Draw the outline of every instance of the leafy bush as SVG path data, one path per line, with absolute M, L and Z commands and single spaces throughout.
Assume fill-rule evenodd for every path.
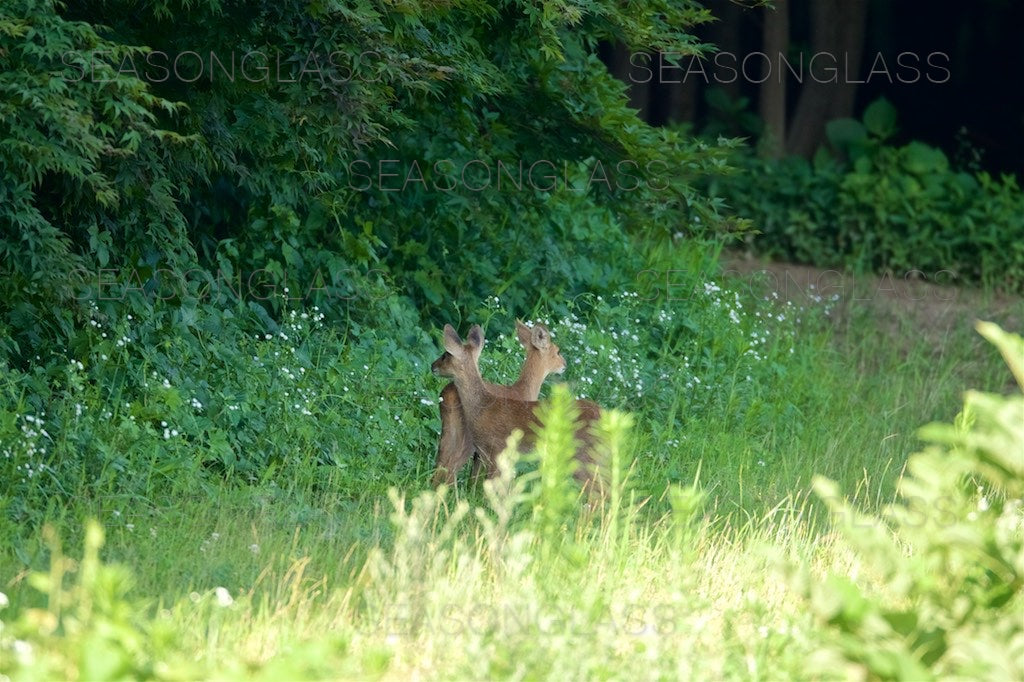
M 453 6 L 287 2 L 204 3 L 60 2 L 17 0 L 0 12 L 0 94 L 0 212 L 2 265 L 0 316 L 7 357 L 24 369 L 40 349 L 60 349 L 89 316 L 71 276 L 108 269 L 134 272 L 143 287 L 159 287 L 160 271 L 243 274 L 257 272 L 346 291 L 350 271 L 388 276 L 429 318 L 462 296 L 479 298 L 501 285 L 520 304 L 616 283 L 623 272 L 607 266 L 609 254 L 625 265 L 634 262 L 622 231 L 629 226 L 675 225 L 692 215 L 713 231 L 716 207 L 697 194 L 692 181 L 722 165 L 721 151 L 642 124 L 627 106 L 624 88 L 594 55 L 597 41 L 610 38 L 646 48 L 700 51 L 686 29 L 710 18 L 696 3 L 651 2 L 641 7 L 605 2 L 589 6 L 469 3 Z M 369 318 L 364 308 L 334 299 L 321 304 L 328 319 Z M 529 181 L 497 188 L 504 167 L 542 168 Z M 482 172 L 492 183 L 478 190 Z
M 863 515 L 839 500 L 837 486 L 821 478 L 816 489 L 842 521 L 840 528 L 860 552 L 868 572 L 880 578 L 879 589 L 869 592 L 847 578 L 833 575 L 821 584 L 802 576 L 801 587 L 832 638 L 818 660 L 822 671 L 833 670 L 839 657 L 875 679 L 907 680 L 960 678 L 1019 679 L 1024 675 L 1024 535 L 1024 510 L 1021 505 L 1024 481 L 1024 393 L 1007 396 L 968 391 L 963 410 L 953 425 L 935 424 L 922 428 L 920 436 L 936 444 L 909 459 L 907 476 L 900 485 L 901 502 L 891 506 L 882 520 Z M 1020 388 L 1024 390 L 1024 340 L 989 323 L 979 323 L 978 330 L 1000 350 Z
M 716 206 L 695 192 L 693 180 L 722 166 L 723 149 L 645 126 L 627 106 L 624 88 L 594 55 L 598 39 L 698 51 L 686 29 L 710 16 L 694 3 L 653 2 L 642 8 L 607 2 L 585 7 L 520 3 L 421 7 L 308 2 L 206 3 L 61 2 L 17 0 L 0 11 L 0 253 L 0 444 L 8 454 L 0 463 L 11 493 L 4 497 L 5 520 L 18 526 L 86 487 L 100 499 L 186 489 L 210 474 L 248 482 L 278 475 L 311 476 L 323 464 L 350 490 L 383 490 L 427 466 L 428 428 L 371 429 L 382 420 L 415 421 L 433 418 L 436 395 L 421 364 L 434 353 L 422 323 L 462 317 L 493 293 L 516 311 L 565 308 L 564 299 L 594 290 L 623 290 L 645 262 L 629 232 L 715 232 Z M 518 186 L 474 188 L 501 164 L 514 168 L 542 163 L 540 175 Z M 240 52 L 281 58 L 278 70 L 254 81 L 230 70 Z M 199 54 L 204 78 L 164 74 L 182 54 L 193 67 Z M 335 62 L 311 64 L 301 59 L 329 53 Z M 448 164 L 463 171 L 453 191 Z
M 830 122 L 827 133 L 836 155 L 820 151 L 811 162 L 796 157 L 766 162 L 746 153 L 735 159 L 744 171 L 711 183 L 713 192 L 725 198 L 741 216 L 750 218 L 761 234 L 750 240 L 752 247 L 773 257 L 826 266 L 847 266 L 860 271 L 921 272 L 924 277 L 978 283 L 1016 291 L 1024 290 L 1024 195 L 1012 175 L 996 179 L 987 174 L 954 170 L 942 151 L 915 140 L 899 147 L 890 142 L 896 128 L 896 112 L 888 102 L 880 99 L 866 109 L 863 122 L 847 119 Z
M 172 268 L 191 262 L 192 248 L 186 234 L 186 222 L 178 204 L 202 167 L 192 168 L 188 160 L 196 157 L 195 140 L 167 129 L 159 123 L 162 116 L 177 116 L 185 107 L 153 94 L 146 84 L 110 65 L 142 54 L 140 49 L 109 40 L 88 23 L 69 21 L 57 14 L 55 3 L 18 0 L 0 9 L 0 54 L 4 60 L 0 76 L 0 252 L 3 264 L 0 280 L 0 351 L 28 357 L 66 337 L 75 320 L 71 310 L 75 305 L 70 275 L 77 270 L 151 258 L 158 252 Z M 91 64 L 82 56 L 97 52 L 110 55 L 110 61 Z M 91 76 L 73 79 L 74 70 L 89 71 Z M 177 153 L 181 161 L 167 161 Z
M 210 476 L 239 481 L 279 480 L 282 485 L 305 482 L 319 486 L 339 484 L 348 491 L 381 491 L 427 466 L 416 454 L 433 448 L 432 436 L 418 422 L 436 416 L 434 388 L 425 388 L 429 339 L 418 329 L 415 311 L 389 298 L 377 303 L 382 315 L 395 326 L 373 330 L 353 322 L 343 332 L 327 326 L 319 307 L 285 309 L 281 325 L 246 308 L 221 310 L 209 304 L 187 310 L 187 320 L 177 319 L 181 309 L 163 305 L 142 314 L 125 313 L 124 305 L 91 308 L 90 324 L 76 334 L 68 351 L 37 360 L 31 372 L 0 365 L 0 472 L 4 476 L 3 522 L 19 525 L 40 520 L 50 505 L 64 503 L 83 490 L 120 508 L 121 500 L 184 492 Z M 418 424 L 407 428 L 371 428 L 397 422 Z M 326 469 L 335 477 L 320 478 Z
M 641 8 L 605 2 L 587 6 L 471 3 L 454 6 L 283 2 L 212 3 L 15 0 L 0 12 L 0 341 L 0 471 L 10 484 L 2 503 L 11 532 L 85 489 L 102 501 L 188 490 L 211 475 L 239 481 L 312 478 L 327 469 L 345 491 L 380 492 L 426 468 L 436 393 L 423 369 L 435 350 L 422 330 L 424 322 L 462 316 L 494 292 L 520 314 L 589 291 L 625 288 L 645 261 L 628 232 L 715 231 L 716 206 L 694 191 L 694 179 L 723 165 L 723 150 L 643 125 L 628 107 L 624 88 L 595 56 L 597 40 L 613 39 L 636 45 L 698 51 L 686 28 L 710 18 L 696 3 L 652 2 Z M 476 189 L 476 182 L 503 164 L 515 168 L 542 163 L 540 176 L 514 187 Z M 255 80 L 236 70 L 239 55 L 261 55 L 273 65 Z M 368 428 L 387 419 L 410 428 Z M 453 191 L 447 164 L 462 172 Z

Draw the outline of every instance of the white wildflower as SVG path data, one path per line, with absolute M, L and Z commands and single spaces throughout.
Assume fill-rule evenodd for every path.
M 227 589 L 223 587 L 217 587 L 215 590 L 215 595 L 218 606 L 227 607 L 233 604 L 233 599 Z

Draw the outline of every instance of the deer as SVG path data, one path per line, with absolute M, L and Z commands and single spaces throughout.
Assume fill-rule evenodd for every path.
M 486 391 L 496 397 L 523 400 L 537 400 L 542 383 L 549 374 L 564 372 L 566 362 L 557 345 L 552 342 L 549 330 L 542 324 L 536 324 L 532 327 L 516 320 L 516 333 L 519 341 L 527 353 L 518 379 L 508 386 L 482 382 Z M 472 481 L 478 481 L 482 462 L 479 456 L 474 456 L 476 449 L 463 413 L 460 395 L 454 383 L 449 383 L 440 394 L 441 433 L 437 451 L 435 470 L 431 483 L 435 488 L 442 484 L 453 486 L 459 471 L 473 455 Z
M 465 344 L 450 323 L 444 326 L 444 353 L 430 368 L 435 375 L 451 378 L 459 396 L 462 412 L 469 435 L 487 469 L 487 478 L 495 478 L 499 473 L 497 457 L 505 449 L 508 438 L 516 429 L 524 433 L 518 444 L 521 451 L 529 450 L 536 442 L 536 431 L 544 425 L 536 414 L 537 401 L 496 396 L 489 391 L 479 372 L 478 361 L 484 342 L 483 332 L 478 324 L 470 329 Z M 593 454 L 594 440 L 592 429 L 601 414 L 601 407 L 589 400 L 576 400 L 578 413 L 575 436 L 579 444 L 575 456 L 579 464 L 573 476 L 587 488 L 594 482 L 596 477 Z

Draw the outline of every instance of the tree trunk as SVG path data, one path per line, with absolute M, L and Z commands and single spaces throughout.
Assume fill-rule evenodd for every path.
M 786 140 L 786 149 L 789 154 L 810 157 L 824 140 L 826 123 L 837 118 L 852 116 L 864 42 L 868 0 L 815 0 L 810 3 L 812 24 L 812 53 L 805 61 L 804 83 Z M 812 71 L 808 65 L 813 58 L 818 67 Z M 822 66 L 828 67 L 828 72 L 823 72 Z
M 789 0 L 775 0 L 774 9 L 765 10 L 763 32 L 763 50 L 768 55 L 771 75 L 761 86 L 759 105 L 759 112 L 765 124 L 761 153 L 770 158 L 780 158 L 785 148 L 786 104 L 786 81 L 788 73 L 784 67 L 780 68 L 780 55 L 785 55 L 789 44 Z
M 732 0 L 717 0 L 705 3 L 718 20 L 708 26 L 708 40 L 717 47 L 719 52 L 731 56 L 725 63 L 735 67 L 744 59 L 741 31 L 744 16 L 742 7 Z M 740 79 L 728 79 L 723 77 L 722 82 L 717 82 L 712 78 L 710 83 L 700 82 L 702 88 L 713 87 L 722 89 L 732 100 L 742 95 Z M 710 77 L 715 71 L 714 64 L 709 63 L 705 65 Z
M 698 77 L 692 76 L 685 79 L 679 78 L 682 82 L 671 85 L 671 89 L 668 96 L 668 122 L 691 122 L 695 120 L 697 113 L 697 104 L 698 86 L 704 84 Z

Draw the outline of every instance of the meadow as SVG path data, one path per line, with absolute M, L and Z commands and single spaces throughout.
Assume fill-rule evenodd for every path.
M 1021 307 L 1014 299 L 927 285 L 927 297 L 857 296 L 804 286 L 782 290 L 759 276 L 726 274 L 713 255 L 679 244 L 650 263 L 672 286 L 652 285 L 571 300 L 562 312 L 509 310 L 498 296 L 488 297 L 469 319 L 487 330 L 481 372 L 490 380 L 511 382 L 523 357 L 512 326 L 516 315 L 548 324 L 569 365 L 544 387 L 554 415 L 563 414 L 568 389 L 612 409 L 602 425 L 611 492 L 603 505 L 582 504 L 566 471 L 568 425 L 559 419 L 542 434 L 535 454 L 507 463 L 500 481 L 430 490 L 442 380 L 430 375 L 429 364 L 441 351 L 439 329 L 340 328 L 290 301 L 285 323 L 258 336 L 226 338 L 211 330 L 213 311 L 197 308 L 196 346 L 146 346 L 153 321 L 95 311 L 91 342 L 65 370 L 68 389 L 39 410 L 24 401 L 16 420 L 19 438 L 4 443 L 4 468 L 15 494 L 6 497 L 0 557 L 0 675 L 17 680 L 82 679 L 915 679 L 936 676 L 1006 679 L 1021 673 L 1021 534 L 1020 399 L 1003 356 L 974 330 L 969 311 L 985 309 L 1006 326 L 1019 324 Z M 981 408 L 961 435 L 1002 426 L 1003 468 L 985 469 L 984 444 L 948 440 L 934 467 L 907 468 L 908 456 L 925 448 L 917 429 L 930 422 L 954 422 L 967 387 L 1008 395 L 1001 423 Z M 1020 338 L 1002 342 L 1009 361 L 1021 351 Z M 90 379 L 101 368 L 117 379 L 104 385 Z M 86 439 L 110 450 L 82 455 Z M 230 443 L 213 425 L 236 425 Z M 8 372 L 7 396 L 19 389 Z

